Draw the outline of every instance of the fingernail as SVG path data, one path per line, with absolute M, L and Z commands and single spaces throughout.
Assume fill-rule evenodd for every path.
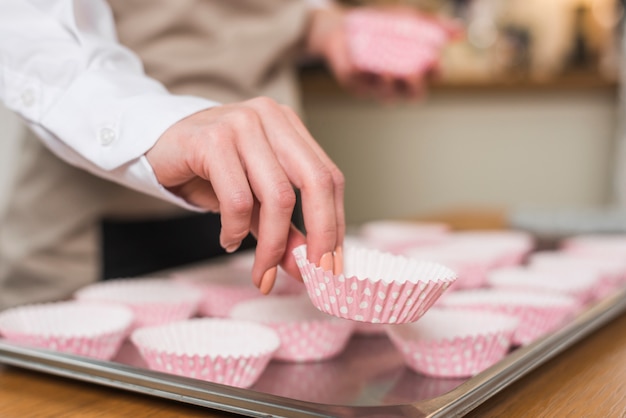
M 268 294 L 272 289 L 274 285 L 276 279 L 277 273 L 277 268 L 276 266 L 269 269 L 263 274 L 260 285 L 260 291 L 264 294 Z
M 241 243 L 242 242 L 236 242 L 238 243 L 233 243 L 226 246 L 225 247 L 225 251 L 228 253 L 232 253 L 234 252 L 240 247 Z
M 319 266 L 325 271 L 333 271 L 334 265 L 333 254 L 330 252 L 326 252 L 328 253 L 323 254 L 320 260 Z
M 343 250 L 342 246 L 338 246 L 335 250 L 334 255 L 334 267 L 333 271 L 334 275 L 339 275 L 343 273 Z

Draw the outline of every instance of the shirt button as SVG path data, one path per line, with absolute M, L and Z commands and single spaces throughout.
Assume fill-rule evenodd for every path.
M 114 130 L 110 128 L 103 128 L 100 130 L 99 137 L 101 145 L 106 146 L 110 145 L 115 139 L 116 138 L 116 134 Z
M 27 89 L 22 92 L 21 97 L 22 104 L 26 107 L 30 107 L 34 104 L 35 100 L 35 95 L 33 90 L 31 89 Z

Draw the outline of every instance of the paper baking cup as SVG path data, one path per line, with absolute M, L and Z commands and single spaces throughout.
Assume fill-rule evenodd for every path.
M 233 268 L 227 264 L 221 264 L 201 267 L 193 270 L 176 273 L 172 276 L 174 280 L 196 289 L 202 295 L 198 311 L 201 316 L 226 318 L 233 307 L 243 301 L 262 297 L 264 295 L 253 285 L 250 271 Z
M 418 16 L 397 14 L 393 15 L 381 13 L 374 10 L 357 10 L 349 13 L 346 18 L 346 32 L 348 51 L 355 65 L 359 70 L 368 72 L 389 74 L 399 76 L 420 74 L 432 67 L 438 58 L 439 50 L 448 39 L 447 31 L 435 21 Z
M 595 287 L 599 281 L 598 275 L 594 272 L 572 269 L 567 270 L 563 269 L 550 271 L 524 267 L 510 267 L 492 271 L 488 275 L 488 284 L 496 288 L 518 290 L 526 290 L 555 293 L 568 295 L 574 297 L 578 302 L 581 308 L 590 301 L 593 297 Z
M 601 255 L 624 259 L 626 258 L 626 234 L 585 234 L 564 239 L 561 243 L 561 248 L 565 251 L 582 255 Z
M 563 251 L 543 251 L 534 253 L 529 257 L 528 264 L 529 268 L 540 271 L 556 272 L 566 274 L 572 271 L 583 272 L 596 275 L 597 282 L 593 289 L 592 300 L 599 300 L 614 292 L 620 288 L 626 273 L 626 259 L 622 259 L 610 257 L 587 257 Z
M 503 267 L 519 265 L 523 263 L 535 247 L 535 241 L 531 234 L 527 232 L 514 230 L 474 230 L 468 231 L 455 232 L 449 235 L 449 243 L 467 247 L 479 248 L 485 251 L 490 251 L 495 259 L 495 267 Z
M 134 328 L 161 324 L 191 317 L 196 313 L 201 297 L 200 293 L 188 287 L 169 279 L 151 278 L 127 278 L 94 283 L 78 290 L 73 296 L 78 300 L 83 301 L 116 303 L 129 307 L 135 314 Z
M 332 271 L 325 271 L 306 259 L 306 246 L 298 246 L 293 252 L 307 289 L 307 293 L 316 307 L 323 312 L 343 318 L 362 322 L 381 323 L 400 323 L 413 322 L 420 318 L 456 279 L 455 273 L 444 266 L 434 263 L 415 260 L 401 256 L 363 248 L 345 247 L 344 252 L 344 274 L 334 275 Z
M 281 345 L 274 355 L 275 359 L 286 361 L 301 362 L 316 361 L 328 359 L 337 355 L 344 349 L 354 329 L 354 322 L 337 318 L 321 312 L 312 305 L 309 299 L 305 296 L 269 296 L 239 303 L 230 311 L 230 317 L 241 320 L 256 321 L 268 326 L 275 330 L 280 337 Z
M 414 259 L 439 263 L 453 270 L 457 274 L 457 279 L 452 286 L 453 289 L 469 289 L 483 287 L 486 283 L 488 271 L 494 268 L 496 264 L 495 254 L 491 251 L 480 248 L 453 245 L 449 245 L 445 244 L 423 247 L 411 248 L 403 250 L 403 255 Z
M 418 222 L 383 220 L 368 222 L 362 225 L 359 230 L 359 235 L 368 248 L 372 248 L 387 252 L 398 253 L 408 247 L 428 245 L 442 242 L 448 234 L 449 230 L 449 226 L 443 223 L 429 222 Z
M 270 328 L 257 323 L 221 318 L 196 318 L 158 326 L 142 328 L 132 332 L 131 340 L 137 347 L 150 369 L 159 371 L 237 387 L 249 387 L 256 381 L 265 369 L 273 354 L 279 348 L 280 342 L 278 335 Z
M 387 330 L 390 339 L 402 354 L 407 366 L 422 374 L 439 377 L 466 377 L 475 375 L 501 360 L 507 353 L 511 346 L 513 336 L 518 324 L 518 319 L 511 316 L 473 310 L 462 310 L 433 308 L 418 321 L 412 324 L 388 325 Z
M 576 312 L 579 305 L 573 297 L 559 294 L 503 289 L 477 289 L 472 290 L 453 292 L 448 293 L 441 301 L 441 306 L 449 308 L 462 308 L 482 310 L 514 316 L 519 319 L 519 324 L 513 336 L 513 345 L 525 345 L 532 342 L 559 327 Z
M 90 304 L 70 301 L 27 305 L 9 309 L 0 313 L 0 334 L 9 340 L 27 345 L 104 360 L 109 360 L 116 354 L 133 321 L 133 312 L 124 306 L 99 304 Z

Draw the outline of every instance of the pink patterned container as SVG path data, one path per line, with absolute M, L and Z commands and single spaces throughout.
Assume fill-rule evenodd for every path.
M 264 295 L 253 285 L 251 273 L 240 269 L 234 269 L 227 264 L 215 264 L 173 274 L 172 279 L 194 289 L 202 295 L 198 311 L 201 316 L 226 318 L 233 306 L 243 301 L 262 297 Z
M 454 290 L 463 289 L 470 289 L 482 287 L 486 284 L 487 278 L 487 273 L 496 266 L 496 255 L 491 251 L 481 248 L 453 245 L 444 243 L 439 245 L 404 249 L 403 255 L 414 259 L 439 263 L 448 267 L 456 273 L 457 279 L 452 287 Z
M 488 284 L 495 288 L 517 290 L 527 290 L 568 295 L 574 297 L 577 301 L 579 305 L 579 309 L 582 309 L 588 302 L 592 300 L 595 288 L 599 282 L 599 278 L 597 274 L 593 272 L 572 268 L 568 271 L 564 270 L 540 270 L 531 268 L 521 267 L 511 267 L 494 270 L 488 274 Z
M 449 227 L 447 224 L 434 222 L 419 222 L 384 220 L 366 222 L 359 228 L 359 236 L 368 248 L 374 248 L 383 251 L 395 253 L 401 253 L 403 249 L 410 247 L 430 245 L 440 243 L 445 240 L 449 232 Z
M 472 376 L 486 369 L 503 358 L 511 347 L 512 338 L 518 324 L 518 319 L 507 315 L 469 310 L 445 309 L 433 308 L 418 321 L 412 324 L 390 325 L 386 327 L 391 340 L 402 354 L 407 366 L 422 374 L 439 377 L 465 377 Z
M 27 305 L 8 309 L 0 313 L 0 334 L 6 339 L 27 345 L 88 357 L 105 360 L 109 360 L 117 353 L 133 322 L 133 314 L 131 310 L 123 306 L 115 305 L 80 303 L 75 301 Z
M 519 324 L 513 337 L 513 345 L 525 345 L 532 342 L 557 328 L 576 312 L 579 306 L 578 302 L 573 297 L 551 293 L 498 289 L 478 289 L 464 291 L 452 292 L 448 293 L 445 298 L 441 300 L 441 306 L 449 308 L 463 308 L 481 310 L 513 316 L 519 319 Z
M 403 323 L 417 321 L 456 279 L 455 272 L 437 263 L 423 262 L 400 256 L 365 248 L 344 247 L 344 274 L 334 275 L 332 271 L 324 271 L 306 259 L 306 245 L 295 248 L 293 252 L 307 288 L 307 292 L 313 303 L 319 310 L 341 318 L 364 322 L 379 323 Z
M 357 10 L 349 13 L 346 22 L 346 29 L 348 44 L 348 49 L 357 67 L 362 71 L 388 74 L 398 76 L 417 74 L 428 71 L 438 60 L 439 50 L 449 39 L 448 33 L 442 25 L 433 20 L 417 15 L 401 14 L 393 15 L 381 13 L 375 10 Z
M 254 384 L 267 366 L 275 351 L 279 348 L 280 342 L 278 335 L 270 328 L 257 323 L 221 318 L 195 318 L 158 326 L 142 328 L 132 332 L 131 340 L 147 363 L 150 369 L 236 387 L 249 387 Z
M 491 252 L 495 260 L 494 267 L 501 267 L 514 266 L 522 264 L 535 247 L 535 241 L 531 234 L 527 232 L 515 230 L 473 230 L 457 232 L 450 234 L 449 244 L 456 245 L 467 248 L 471 247 L 475 248 L 479 248 L 487 252 Z
M 194 315 L 197 311 L 201 296 L 198 292 L 169 279 L 153 278 L 127 278 L 98 282 L 87 286 L 75 292 L 74 298 L 81 301 L 115 303 L 129 307 L 135 315 L 134 328 L 162 324 L 169 322 L 188 318 Z
M 259 322 L 272 328 L 279 334 L 281 345 L 274 355 L 275 359 L 286 361 L 303 362 L 326 360 L 339 354 L 345 347 L 354 330 L 355 322 L 341 319 L 321 312 L 314 307 L 306 296 L 271 296 L 242 302 L 236 305 L 230 312 L 230 318 Z

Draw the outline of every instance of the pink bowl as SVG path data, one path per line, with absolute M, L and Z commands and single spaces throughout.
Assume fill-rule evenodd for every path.
M 363 322 L 380 323 L 401 323 L 412 322 L 420 318 L 456 279 L 455 272 L 439 264 L 419 261 L 400 256 L 365 248 L 344 247 L 344 274 L 334 275 L 332 271 L 324 271 L 306 259 L 306 246 L 299 246 L 293 252 L 307 289 L 307 293 L 316 307 L 323 312 L 342 318 Z
M 497 362 L 506 355 L 511 345 L 513 335 L 518 325 L 518 319 L 507 315 L 469 310 L 433 308 L 418 321 L 412 324 L 390 325 L 386 327 L 391 340 L 402 354 L 406 364 L 415 371 L 427 375 L 441 377 L 461 377 L 472 376 L 484 370 Z
M 131 310 L 122 306 L 114 305 L 81 303 L 73 301 L 26 305 L 6 310 L 0 313 L 0 332 L 6 339 L 27 345 L 83 356 L 105 360 L 109 360 L 117 353 L 133 322 L 133 314 Z
M 132 333 L 131 339 L 151 369 L 237 387 L 248 387 L 254 384 L 264 370 L 280 344 L 279 336 L 270 328 L 253 322 L 219 318 L 196 318 L 163 325 L 138 329 Z
M 127 278 L 98 282 L 87 286 L 75 292 L 74 297 L 80 301 L 114 303 L 129 307 L 135 315 L 134 328 L 165 323 L 188 318 L 194 315 L 197 311 L 201 296 L 198 292 L 169 279 L 153 278 Z

